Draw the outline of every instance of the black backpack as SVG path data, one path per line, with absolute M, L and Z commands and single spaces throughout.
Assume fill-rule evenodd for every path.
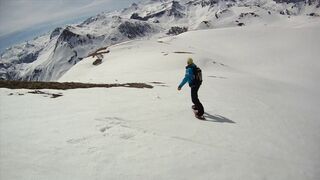
M 194 78 L 194 83 L 197 84 L 201 85 L 202 83 L 202 79 L 203 81 L 202 76 L 202 72 L 200 68 L 196 66 L 196 67 L 193 68 Z

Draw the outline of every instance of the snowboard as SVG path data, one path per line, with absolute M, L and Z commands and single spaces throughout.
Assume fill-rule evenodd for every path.
M 196 118 L 200 120 L 206 120 L 204 116 L 202 115 L 203 116 L 198 116 L 197 114 L 198 110 L 196 110 L 194 105 L 191 106 L 193 107 L 191 107 L 193 111 Z

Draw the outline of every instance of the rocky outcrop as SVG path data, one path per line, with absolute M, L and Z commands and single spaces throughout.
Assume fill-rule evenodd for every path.
M 18 62 L 17 63 L 17 64 L 24 63 L 30 63 L 36 60 L 37 59 L 39 54 L 41 50 L 38 51 L 33 53 L 26 54 L 20 57 Z
M 187 27 L 183 27 L 173 26 L 175 27 L 171 27 L 167 33 L 167 35 L 177 35 L 188 31 L 188 28 Z
M 64 29 L 60 35 L 57 41 L 57 43 L 56 45 L 60 44 L 63 42 L 67 43 L 71 48 L 73 48 L 79 46 L 88 44 L 92 44 L 96 41 L 101 41 L 105 38 L 103 36 L 97 37 L 93 35 L 89 34 L 85 34 L 85 35 L 78 34 L 72 31 L 70 27 L 68 27 Z
M 135 22 L 131 22 L 127 21 L 123 23 L 118 27 L 119 32 L 130 39 L 133 39 L 137 37 L 141 37 L 147 35 L 145 34 L 153 32 L 153 28 L 147 23 Z
M 172 1 L 172 3 L 171 8 L 167 10 L 168 14 L 168 16 L 174 16 L 176 18 L 181 18 L 185 16 L 186 15 L 182 12 L 185 8 L 181 5 L 180 4 L 178 1 Z
M 171 16 L 175 18 L 182 18 L 186 15 L 182 12 L 185 8 L 177 1 L 172 1 L 172 3 L 168 8 L 161 11 L 149 13 L 149 14 L 143 17 L 142 17 L 137 13 L 133 13 L 130 18 L 131 19 L 139 20 L 143 21 L 147 21 L 152 18 L 160 18 L 164 15 Z
M 63 29 L 64 28 L 59 27 L 57 28 L 53 31 L 52 32 L 50 36 L 50 40 L 51 39 L 61 34 L 61 33 Z
M 218 4 L 219 0 L 195 0 L 187 2 L 188 5 L 192 5 L 196 6 L 197 5 L 201 5 L 203 7 L 209 6 L 212 7 Z
M 162 11 L 152 14 L 149 15 L 144 17 L 139 16 L 139 14 L 137 13 L 133 13 L 131 17 L 130 18 L 130 19 L 134 19 L 144 21 L 146 21 L 150 19 L 155 17 L 158 18 L 162 17 L 166 12 L 167 11 Z

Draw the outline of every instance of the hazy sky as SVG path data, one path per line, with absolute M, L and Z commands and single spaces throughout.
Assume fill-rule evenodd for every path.
M 139 0 L 0 0 L 0 50 L 9 44 L 11 44 L 19 40 L 24 39 L 28 36 L 32 36 L 45 30 L 48 30 L 57 26 L 81 20 L 103 11 L 108 11 L 128 7 L 133 2 L 139 2 Z

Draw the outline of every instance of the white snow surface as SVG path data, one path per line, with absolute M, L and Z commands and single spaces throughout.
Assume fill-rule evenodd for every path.
M 315 180 L 320 177 L 320 120 L 320 86 L 318 82 L 320 75 L 320 36 L 320 22 L 315 18 L 292 17 L 291 21 L 264 25 L 192 31 L 177 36 L 130 41 L 109 47 L 110 53 L 104 56 L 103 62 L 98 66 L 91 65 L 94 59 L 86 58 L 70 69 L 59 81 L 74 81 L 96 83 L 112 83 L 143 82 L 154 85 L 154 89 L 106 88 L 63 90 L 42 90 L 51 93 L 63 93 L 62 97 L 52 99 L 43 95 L 26 93 L 32 90 L 18 90 L 0 89 L 0 179 L 12 180 L 25 179 L 70 179 L 202 179 L 230 179 Z M 199 92 L 199 97 L 204 106 L 207 121 L 201 121 L 195 118 L 191 108 L 190 88 L 186 84 L 181 91 L 177 91 L 177 87 L 184 75 L 186 61 L 187 57 L 193 57 L 197 65 L 202 69 L 204 80 Z M 173 52 L 187 52 L 193 54 L 177 53 Z

